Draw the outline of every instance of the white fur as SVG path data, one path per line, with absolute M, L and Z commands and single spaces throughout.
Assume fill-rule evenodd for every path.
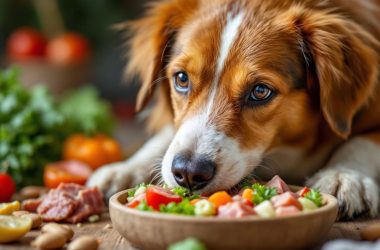
M 148 181 L 152 170 L 156 165 L 159 165 L 161 158 L 171 141 L 174 135 L 174 130 L 173 126 L 169 125 L 165 127 L 148 141 L 130 158 L 127 161 L 110 164 L 99 169 L 91 176 L 87 183 L 87 186 L 97 186 L 108 196 L 116 192 L 125 188 L 134 186 L 142 182 Z
M 228 137 L 224 133 L 217 131 L 212 123 L 209 119 L 214 107 L 215 98 L 222 71 L 230 50 L 234 43 L 238 35 L 239 28 L 242 23 L 245 14 L 241 12 L 234 16 L 231 12 L 227 14 L 227 21 L 221 36 L 219 54 L 215 72 L 215 76 L 211 87 L 211 91 L 205 108 L 197 115 L 184 122 L 179 129 L 176 134 L 164 157 L 162 164 L 162 175 L 165 182 L 172 186 L 177 186 L 171 171 L 172 162 L 176 154 L 185 151 L 189 151 L 196 155 L 207 155 L 209 159 L 217 162 L 218 167 L 216 172 L 215 181 L 208 185 L 204 191 L 219 188 L 229 188 L 233 186 L 252 171 L 255 165 L 259 163 L 261 154 L 263 150 L 259 149 L 248 152 L 241 152 L 238 141 Z M 246 166 L 252 166 L 251 168 Z
M 239 28 L 242 22 L 244 17 L 244 13 L 242 12 L 238 13 L 235 17 L 230 11 L 227 15 L 227 22 L 222 34 L 220 41 L 221 46 L 220 46 L 218 59 L 216 69 L 216 73 L 211 88 L 212 89 L 207 106 L 206 110 L 207 116 L 211 114 L 212 109 L 216 94 L 218 84 L 225 62 L 228 57 L 230 49 L 235 41 L 238 34 Z
M 364 212 L 367 208 L 372 216 L 378 215 L 379 189 L 375 179 L 378 176 L 380 167 L 380 146 L 365 138 L 357 137 L 352 139 L 340 148 L 332 157 L 325 169 L 323 169 L 308 181 L 308 184 L 318 188 L 322 191 L 336 195 L 341 204 L 345 208 L 344 214 L 350 217 L 358 213 Z

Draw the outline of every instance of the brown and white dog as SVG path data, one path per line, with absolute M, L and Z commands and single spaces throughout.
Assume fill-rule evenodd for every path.
M 380 0 L 169 0 L 155 2 L 143 18 L 127 25 L 132 34 L 130 56 L 129 73 L 137 73 L 143 81 L 137 100 L 137 109 L 143 109 L 155 93 L 155 98 L 149 124 L 155 135 L 128 161 L 104 167 L 96 171 L 87 184 L 91 186 L 99 186 L 107 195 L 150 179 L 151 172 L 158 167 L 164 182 L 171 186 L 181 185 L 201 192 L 229 189 L 251 175 L 255 169 L 268 169 L 293 183 L 304 182 L 323 191 L 334 195 L 339 199 L 341 216 L 349 218 L 368 211 L 373 217 L 378 214 L 380 164 L 380 82 L 379 78 L 380 32 Z

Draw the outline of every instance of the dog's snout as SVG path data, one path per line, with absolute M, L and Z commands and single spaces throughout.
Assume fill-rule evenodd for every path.
M 207 185 L 211 181 L 214 176 L 216 167 L 215 163 L 205 157 L 196 157 L 189 154 L 179 154 L 174 157 L 172 164 L 172 172 L 176 181 L 179 185 L 190 189 L 191 190 L 197 190 L 201 189 Z

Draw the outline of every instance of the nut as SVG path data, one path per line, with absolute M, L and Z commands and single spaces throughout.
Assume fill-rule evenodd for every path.
M 42 233 L 54 233 L 64 235 L 67 241 L 71 240 L 74 234 L 74 232 L 69 226 L 65 225 L 60 225 L 56 223 L 49 223 L 45 225 L 41 228 Z
M 69 244 L 67 249 L 70 250 L 97 250 L 99 246 L 99 244 L 96 238 L 92 236 L 85 235 L 77 238 L 71 243 Z
M 64 234 L 52 233 L 45 233 L 40 235 L 30 244 L 34 247 L 36 247 L 42 250 L 47 250 L 61 248 L 66 244 L 67 240 L 66 236 Z
M 361 229 L 361 237 L 363 240 L 374 241 L 380 238 L 380 223 L 375 223 L 377 224 L 372 224 L 365 227 Z
M 29 199 L 38 198 L 42 196 L 43 194 L 47 193 L 47 192 L 46 188 L 37 186 L 28 186 L 21 189 L 20 194 L 21 198 L 25 200 L 25 199 Z
M 38 214 L 34 213 L 26 213 L 28 214 L 23 214 L 19 216 L 22 217 L 26 217 L 31 219 L 32 221 L 32 229 L 39 228 L 41 225 L 43 221 L 42 217 Z

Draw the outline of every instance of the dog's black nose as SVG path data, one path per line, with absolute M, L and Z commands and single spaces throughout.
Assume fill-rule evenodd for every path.
M 188 188 L 191 190 L 198 190 L 206 186 L 212 179 L 214 177 L 216 166 L 214 162 L 202 156 L 196 157 L 190 155 L 192 154 L 185 153 L 181 154 L 178 154 L 174 157 L 171 170 L 177 183 L 181 186 Z

